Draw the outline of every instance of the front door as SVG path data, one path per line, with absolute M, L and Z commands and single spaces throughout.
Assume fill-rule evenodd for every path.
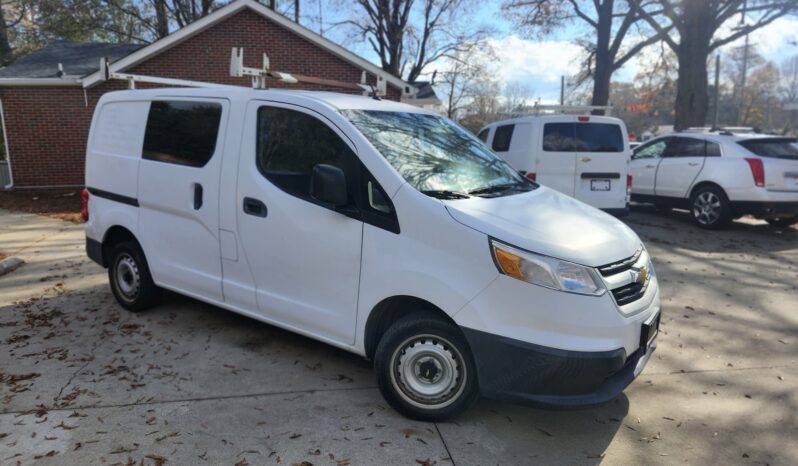
M 671 138 L 660 162 L 657 171 L 655 189 L 655 194 L 659 196 L 679 198 L 685 198 L 694 181 L 702 169 L 706 153 L 706 141 L 701 139 L 680 136 Z
M 647 195 L 654 195 L 654 191 L 657 169 L 668 142 L 670 138 L 663 138 L 646 144 L 638 148 L 633 155 L 630 165 L 630 172 L 633 178 L 632 191 L 633 194 Z
M 311 194 L 311 173 L 317 164 L 334 165 L 344 170 L 350 185 L 350 200 L 355 197 L 353 184 L 360 166 L 351 142 L 332 122 L 308 109 L 288 104 L 253 102 L 248 108 L 240 158 L 237 203 L 239 236 L 254 280 L 259 311 L 266 318 L 320 338 L 344 344 L 353 344 L 357 309 L 358 287 L 360 274 L 363 222 L 346 214 L 355 209 L 336 209 L 315 200 Z
M 139 223 L 140 238 L 155 283 L 195 296 L 222 302 L 221 269 L 219 235 L 219 180 L 228 104 L 225 100 L 203 99 L 171 99 L 151 102 L 150 106 L 138 179 Z

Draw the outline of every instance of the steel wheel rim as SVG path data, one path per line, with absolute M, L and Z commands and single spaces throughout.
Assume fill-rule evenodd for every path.
M 693 206 L 693 214 L 697 221 L 702 224 L 707 225 L 714 223 L 721 217 L 721 200 L 714 192 L 702 192 L 697 196 Z
M 403 400 L 418 408 L 427 409 L 441 409 L 453 403 L 464 390 L 467 373 L 461 353 L 446 339 L 432 335 L 419 335 L 406 339 L 391 356 L 391 380 L 394 387 Z
M 118 258 L 115 265 L 115 278 L 114 283 L 116 288 L 122 296 L 128 301 L 133 301 L 137 297 L 141 283 L 141 279 L 139 269 L 134 259 L 127 253 L 123 253 Z

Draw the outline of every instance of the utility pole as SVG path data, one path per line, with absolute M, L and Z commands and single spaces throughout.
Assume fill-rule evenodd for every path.
M 746 32 L 744 43 L 742 69 L 742 73 L 740 87 L 740 100 L 738 114 L 738 125 L 743 125 L 743 111 L 745 104 L 745 99 L 744 101 L 749 53 L 749 34 Z M 743 6 L 740 27 L 745 27 L 747 6 L 747 0 L 745 0 Z
M 561 84 L 560 101 L 560 105 L 564 107 L 565 91 L 565 77 L 563 74 L 561 77 Z
M 712 129 L 718 129 L 718 115 L 720 114 L 720 110 L 718 107 L 720 103 L 720 53 L 715 59 L 715 113 L 712 119 Z

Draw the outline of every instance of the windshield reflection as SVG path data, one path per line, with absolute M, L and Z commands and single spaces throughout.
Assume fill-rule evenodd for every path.
M 353 110 L 346 110 L 341 113 L 352 122 L 402 176 L 410 184 L 418 190 L 431 195 L 440 194 L 449 199 L 466 197 L 474 191 L 491 196 L 504 195 L 531 189 L 535 187 L 486 147 L 482 142 L 460 127 L 439 116 L 418 113 Z M 498 185 L 506 189 L 489 189 Z

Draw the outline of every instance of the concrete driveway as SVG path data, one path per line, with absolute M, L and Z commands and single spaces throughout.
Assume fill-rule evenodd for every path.
M 581 411 L 544 411 L 484 400 L 454 422 L 431 424 L 410 421 L 397 415 L 382 401 L 369 363 L 353 355 L 264 324 L 170 293 L 159 308 L 142 314 L 129 314 L 114 303 L 104 271 L 84 257 L 82 227 L 33 215 L 0 212 L 0 251 L 23 257 L 28 263 L 0 280 L 0 464 L 252 464 L 408 464 L 412 465 L 741 463 L 778 465 L 798 462 L 798 230 L 777 231 L 760 222 L 736 223 L 729 230 L 709 233 L 692 227 L 684 214 L 660 214 L 643 210 L 634 212 L 629 222 L 645 241 L 654 258 L 663 292 L 664 312 L 658 350 L 644 373 L 616 400 L 603 408 Z

